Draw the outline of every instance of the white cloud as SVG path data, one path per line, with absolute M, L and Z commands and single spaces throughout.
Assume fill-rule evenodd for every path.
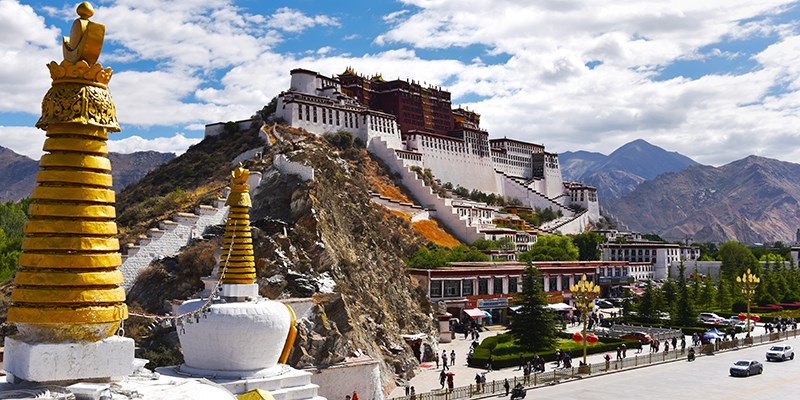
M 118 140 L 108 140 L 109 151 L 121 153 L 128 153 L 151 150 L 166 153 L 175 153 L 179 155 L 184 153 L 190 146 L 200 142 L 203 138 L 186 138 L 184 134 L 179 132 L 173 136 L 150 139 L 145 139 L 139 136 L 132 136 Z
M 324 15 L 318 15 L 310 17 L 298 10 L 284 7 L 279 9 L 268 19 L 267 26 L 287 32 L 294 33 L 298 33 L 317 25 L 324 26 L 332 26 L 337 27 L 341 25 L 336 18 Z
M 42 150 L 45 139 L 45 132 L 34 127 L 14 126 L 0 126 L 0 145 L 14 151 L 15 152 L 38 160 L 44 152 Z

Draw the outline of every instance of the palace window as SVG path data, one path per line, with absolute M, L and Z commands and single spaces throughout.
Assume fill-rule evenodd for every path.
M 338 109 L 335 113 L 336 123 L 337 126 L 341 125 L 340 124 L 340 117 Z
M 462 296 L 471 296 L 474 294 L 473 289 L 473 280 L 471 279 L 464 279 L 466 280 L 462 280 Z
M 325 124 L 327 123 L 326 109 L 323 108 L 321 112 L 322 118 L 322 123 Z
M 549 291 L 554 291 L 558 290 L 557 287 L 558 277 L 556 276 L 551 275 L 550 277 L 549 275 Z
M 317 108 L 315 105 L 313 108 L 313 122 L 316 123 L 317 123 Z
M 301 120 L 303 119 L 303 107 L 304 106 L 300 105 L 298 107 L 298 119 Z
M 496 294 L 502 294 L 503 292 L 503 278 L 494 278 L 493 281 L 493 293 Z
M 508 292 L 511 293 L 515 293 L 519 292 L 518 279 L 520 278 L 514 277 L 510 277 L 509 280 L 509 287 Z
M 436 281 L 431 281 L 430 286 L 430 298 L 438 298 L 442 297 L 442 281 L 440 280 L 434 280 Z
M 478 281 L 478 295 L 487 295 L 488 293 L 488 278 L 479 278 Z
M 568 290 L 570 286 L 570 276 L 568 275 L 563 275 L 561 276 L 562 282 L 562 287 L 561 285 L 562 290 Z
M 305 107 L 305 111 L 306 121 L 310 121 L 310 106 L 306 105 Z
M 461 280 L 444 280 L 444 297 L 455 297 L 460 296 L 461 288 Z

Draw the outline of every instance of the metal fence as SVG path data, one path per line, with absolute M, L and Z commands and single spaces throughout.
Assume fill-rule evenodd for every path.
M 604 374 L 634 368 L 649 366 L 677 360 L 686 360 L 689 347 L 685 349 L 672 349 L 668 351 L 652 352 L 642 352 L 622 359 L 590 364 L 585 368 L 576 367 L 556 369 L 526 376 L 516 376 L 507 379 L 512 388 L 518 383 L 522 383 L 524 387 L 528 389 L 574 379 L 581 376 Z M 502 380 L 495 380 L 482 385 L 474 384 L 455 388 L 451 390 L 446 389 L 406 396 L 397 397 L 391 400 L 452 400 L 476 398 L 505 393 Z M 789 330 L 746 338 L 740 338 L 697 346 L 695 351 L 698 357 L 704 354 L 712 354 L 717 351 L 723 351 L 786 339 L 798 336 L 798 330 Z

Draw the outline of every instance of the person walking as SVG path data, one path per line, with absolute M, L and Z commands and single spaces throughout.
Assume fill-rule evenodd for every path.
M 621 360 L 622 358 L 622 353 L 621 346 L 617 346 L 616 349 L 616 358 L 617 360 Z
M 452 392 L 454 389 L 454 376 L 455 375 L 451 374 L 447 376 L 447 383 L 449 392 Z
M 641 353 L 642 352 L 643 344 L 643 340 L 641 339 L 639 339 L 637 343 L 637 353 Z
M 450 360 L 451 364 L 449 365 L 453 366 L 455 365 L 455 361 L 456 355 L 455 350 L 451 350 L 450 356 Z
M 448 364 L 448 357 L 446 351 L 443 351 L 441 358 L 443 367 L 443 371 L 449 369 Z
M 505 390 L 505 395 L 508 396 L 510 391 L 510 384 L 507 378 L 504 380 L 504 384 L 503 386 Z
M 493 359 L 491 355 L 492 354 L 490 354 L 487 359 L 487 372 L 492 372 L 492 367 Z
M 626 354 L 627 348 L 625 343 L 621 344 L 622 353 L 622 357 L 623 359 L 626 358 Z
M 436 366 L 437 370 L 439 367 L 439 357 L 438 353 L 434 353 L 434 356 L 433 356 Z
M 446 375 L 443 368 L 443 370 L 440 371 L 439 379 L 441 387 L 441 389 L 443 389 L 445 385 Z
M 351 399 L 354 400 L 359 400 L 359 398 L 357 393 L 354 389 L 353 394 Z
M 686 341 L 685 336 L 681 336 L 681 347 L 682 353 L 684 349 L 685 351 L 686 345 Z

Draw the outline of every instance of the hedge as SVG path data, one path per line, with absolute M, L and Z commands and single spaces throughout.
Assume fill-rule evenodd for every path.
M 522 349 L 510 334 L 501 334 L 484 339 L 475 350 L 469 363 L 471 367 L 485 368 L 490 351 L 493 359 L 493 368 L 499 369 L 508 367 L 519 366 L 520 353 L 524 361 L 533 360 L 534 352 Z M 610 352 L 615 353 L 618 346 L 624 343 L 628 349 L 635 349 L 639 342 L 633 340 L 626 340 L 614 338 L 600 337 L 598 343 L 587 346 L 587 354 L 594 354 L 604 352 Z M 547 362 L 555 361 L 555 351 L 559 348 L 565 351 L 571 351 L 574 360 L 582 356 L 583 346 L 571 341 L 571 334 L 566 333 L 558 335 L 561 340 L 569 338 L 570 342 L 557 342 L 556 347 L 549 350 L 537 352 Z

